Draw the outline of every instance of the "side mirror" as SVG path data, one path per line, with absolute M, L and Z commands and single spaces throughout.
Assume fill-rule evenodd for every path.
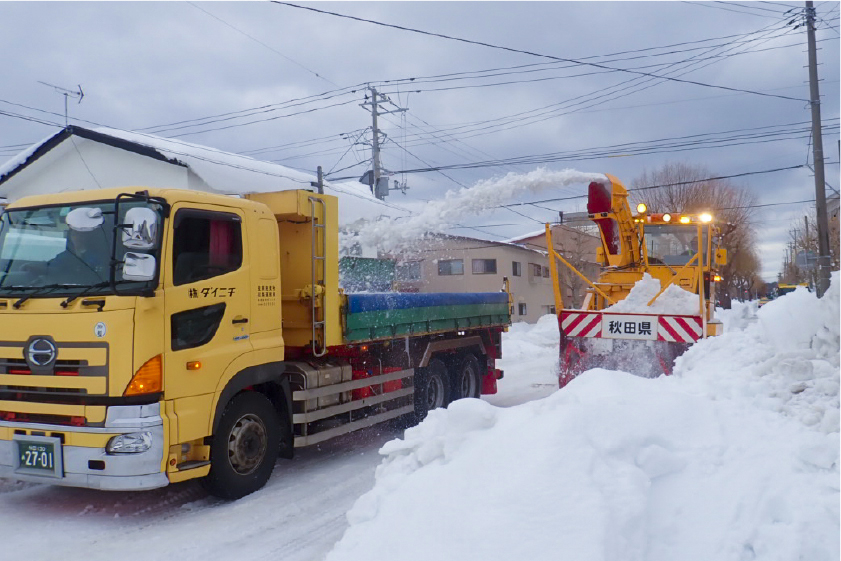
M 91 207 L 81 207 L 73 210 L 68 213 L 65 218 L 65 222 L 71 230 L 85 232 L 92 231 L 101 226 L 104 222 L 101 208 Z
M 149 208 L 145 207 L 135 207 L 130 209 L 126 212 L 125 221 L 128 227 L 122 228 L 122 242 L 124 246 L 131 249 L 148 250 L 155 247 L 157 237 L 158 217 L 156 212 Z
M 157 265 L 155 257 L 151 255 L 128 252 L 124 254 L 124 261 L 122 275 L 124 280 L 135 281 L 149 281 L 154 279 Z
M 727 263 L 727 250 L 722 248 L 716 250 L 715 258 L 717 266 L 725 266 Z

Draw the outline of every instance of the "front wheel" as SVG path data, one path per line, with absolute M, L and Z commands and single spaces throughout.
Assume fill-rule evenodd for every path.
M 279 417 L 272 403 L 262 394 L 251 392 L 238 395 L 227 405 L 220 420 L 219 426 L 212 438 L 210 457 L 211 467 L 209 474 L 202 482 L 204 486 L 212 495 L 229 500 L 238 499 L 263 487 L 271 475 L 278 453 L 280 442 Z

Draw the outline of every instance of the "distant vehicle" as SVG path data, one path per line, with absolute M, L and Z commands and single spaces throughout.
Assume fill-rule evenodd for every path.
M 792 292 L 798 287 L 803 287 L 810 291 L 812 291 L 807 282 L 795 284 L 779 284 L 777 290 L 777 297 L 781 296 L 788 293 Z
M 773 300 L 773 297 L 761 297 L 758 303 L 758 307 L 761 307 L 766 304 L 770 301 Z

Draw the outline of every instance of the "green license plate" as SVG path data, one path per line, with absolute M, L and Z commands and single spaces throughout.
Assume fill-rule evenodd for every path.
M 18 462 L 17 471 L 21 473 L 27 473 L 35 475 L 43 475 L 55 477 L 61 477 L 60 464 L 60 449 L 56 450 L 56 443 L 53 439 L 25 440 L 16 440 L 18 455 Z

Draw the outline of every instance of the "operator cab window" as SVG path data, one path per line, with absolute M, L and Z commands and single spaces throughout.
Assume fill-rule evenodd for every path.
M 697 253 L 698 245 L 697 228 L 675 225 L 650 225 L 645 227 L 645 234 L 646 246 L 649 264 L 654 265 L 683 266 Z M 707 231 L 705 227 L 702 231 L 701 247 L 702 251 L 701 264 L 708 265 L 707 244 Z
M 176 213 L 174 225 L 173 260 L 173 285 L 181 285 L 215 277 L 237 270 L 242 264 L 242 242 L 241 221 L 238 215 L 226 213 L 183 209 Z

